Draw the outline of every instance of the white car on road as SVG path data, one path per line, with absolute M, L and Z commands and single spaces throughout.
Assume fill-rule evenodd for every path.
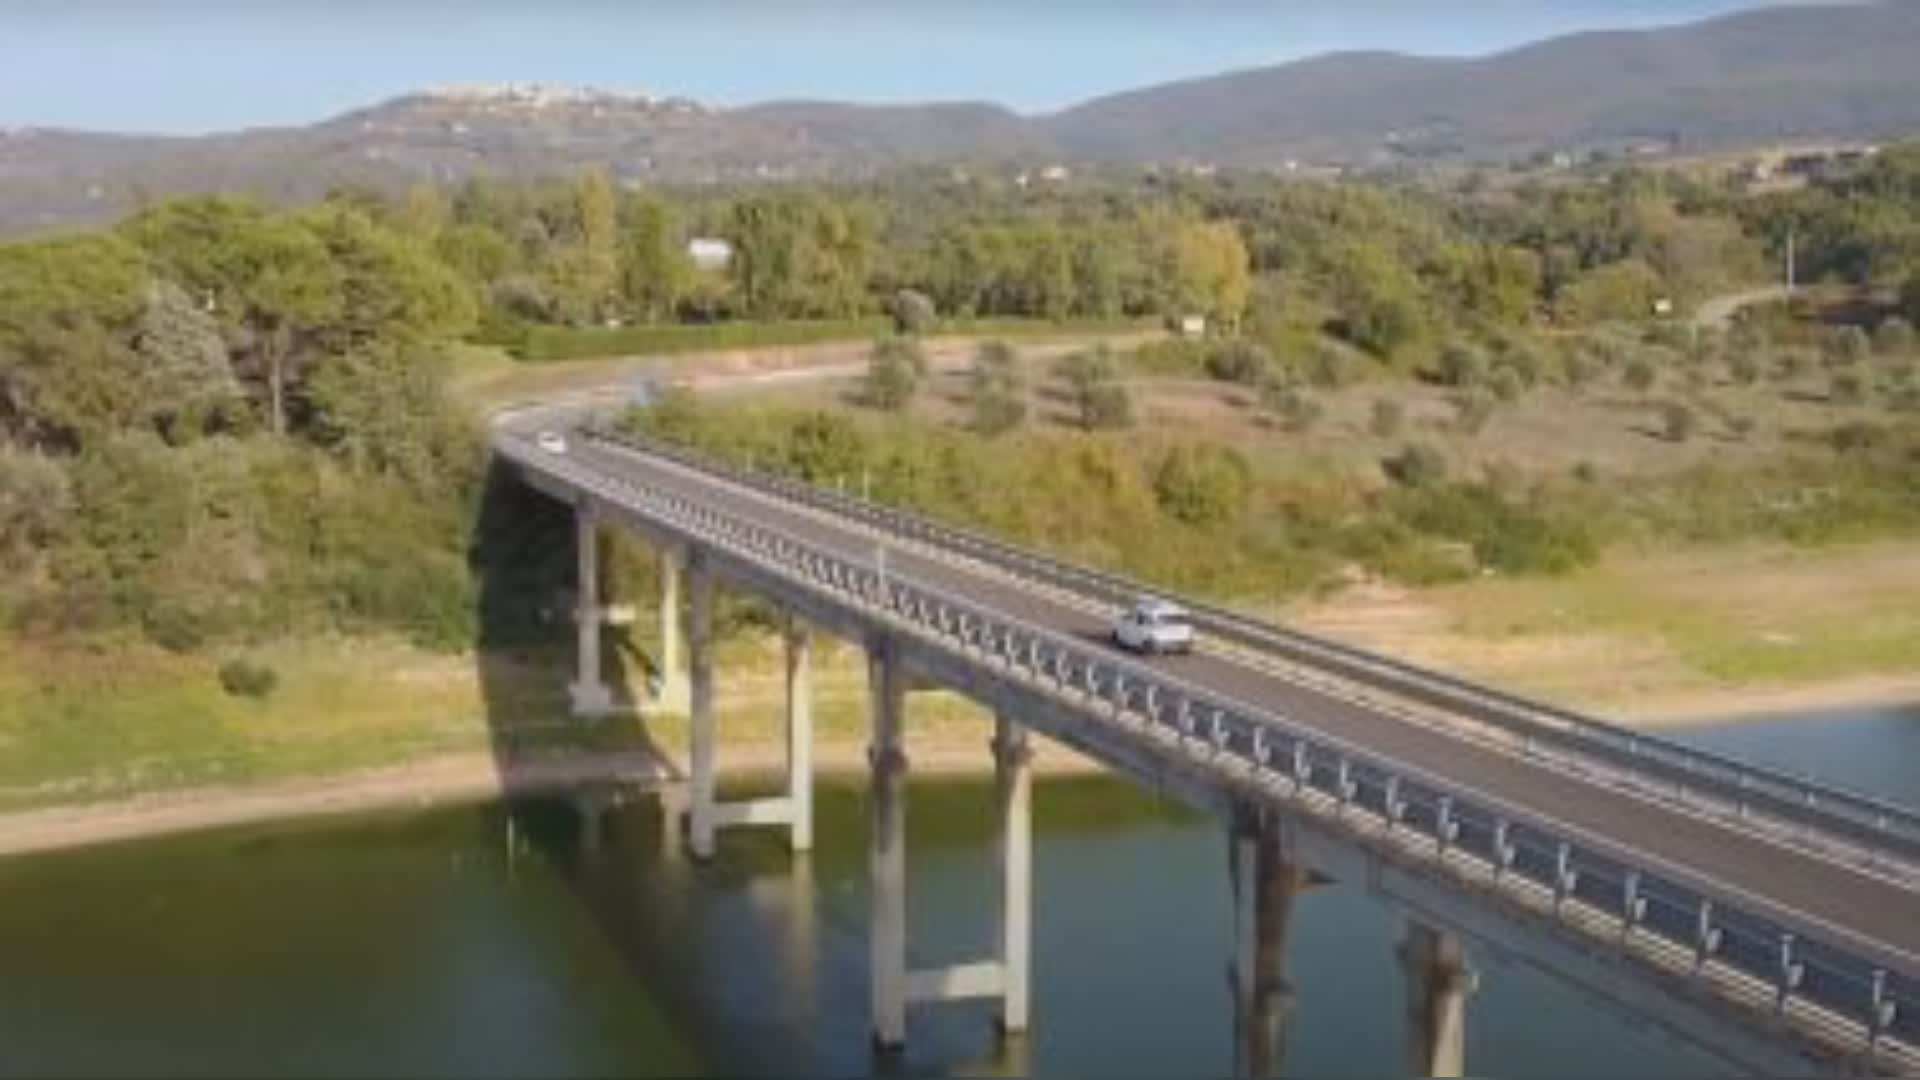
M 1118 618 L 1112 630 L 1112 639 L 1120 647 L 1147 655 L 1191 652 L 1194 645 L 1195 633 L 1188 612 L 1177 604 L 1144 596 Z
M 567 443 L 565 437 L 557 431 L 541 431 L 536 438 L 536 443 L 541 450 L 554 454 L 564 454 L 567 450 Z

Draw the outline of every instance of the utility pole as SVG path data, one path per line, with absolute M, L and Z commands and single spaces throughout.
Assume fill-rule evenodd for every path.
M 1785 266 L 1786 274 L 1786 290 L 1790 296 L 1796 288 L 1796 267 L 1795 234 L 1794 228 L 1790 225 L 1787 233 Z

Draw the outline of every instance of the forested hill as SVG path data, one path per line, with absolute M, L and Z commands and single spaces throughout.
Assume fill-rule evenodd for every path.
M 1877 4 L 1768 9 L 1665 30 L 1579 34 L 1472 61 L 1348 53 L 1119 94 L 1048 116 L 1024 117 L 989 103 L 871 106 L 799 101 L 720 110 L 682 99 L 518 88 L 411 95 L 311 126 L 189 138 L 160 138 L 25 129 L 0 131 L 0 235 L 110 219 L 149 197 L 213 189 L 307 201 L 344 182 L 396 190 L 423 179 L 443 182 L 483 170 L 498 176 L 569 173 L 587 164 L 607 164 L 620 179 L 673 183 L 866 175 L 905 165 L 940 163 L 1204 162 L 1261 167 L 1293 162 L 1354 165 L 1515 158 L 1535 153 L 1651 146 L 1687 150 L 1787 139 L 1894 136 L 1920 128 L 1920 0 L 1887 0 Z

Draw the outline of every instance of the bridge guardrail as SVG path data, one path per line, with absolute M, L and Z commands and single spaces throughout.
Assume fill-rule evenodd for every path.
M 522 447 L 519 463 L 563 476 L 590 495 L 639 512 L 737 558 L 824 592 L 857 609 L 1079 705 L 1091 715 L 1141 736 L 1159 738 L 1199 765 L 1263 793 L 1340 821 L 1373 818 L 1385 843 L 1419 839 L 1417 851 L 1453 872 L 1473 863 L 1490 887 L 1614 949 L 1669 973 L 1700 980 L 1825 1042 L 1859 1049 L 1870 1061 L 1914 1063 L 1920 1041 L 1920 957 L 1797 912 L 1484 794 L 1460 791 L 1444 779 L 1325 734 L 1296 728 L 1283 716 L 1196 687 L 1163 672 L 1051 631 L 1012 622 L 985 607 L 927 586 L 886 577 L 883 569 L 829 552 L 775 528 L 744 520 L 635 477 L 612 477 L 572 459 L 543 457 Z
M 1887 858 L 1901 860 L 1907 873 L 1920 873 L 1920 809 L 1682 745 L 1562 708 L 1530 700 L 1373 652 L 1273 625 L 1213 604 L 1187 604 L 1197 626 L 1212 636 L 1442 708 L 1454 710 L 1518 737 L 1529 752 L 1547 750 L 1578 755 L 1642 779 L 1649 794 L 1717 799 L 1720 812 L 1752 821 L 1769 819 L 1800 831 L 1787 839 L 1832 849 L 1837 839 L 1873 864 Z M 1118 604 L 1161 590 L 1125 577 L 1031 552 L 973 530 L 931 521 L 919 515 L 789 479 L 733 467 L 687 449 L 624 433 L 592 431 L 589 436 L 649 453 L 748 487 L 835 513 Z

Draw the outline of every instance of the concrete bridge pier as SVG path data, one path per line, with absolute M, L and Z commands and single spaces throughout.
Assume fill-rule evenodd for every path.
M 717 731 L 713 661 L 714 579 L 705 555 L 697 550 L 687 559 L 689 668 L 690 674 L 689 853 L 703 861 L 713 857 L 718 830 L 737 826 L 786 825 L 794 852 L 810 851 L 812 844 L 812 779 L 811 632 L 804 623 L 790 616 L 786 630 L 786 692 L 787 774 L 784 795 L 721 803 L 717 797 Z
M 1295 898 L 1310 883 L 1305 869 L 1289 858 L 1276 822 L 1250 812 L 1236 825 L 1231 836 L 1230 859 L 1234 906 L 1234 952 L 1229 974 L 1234 996 L 1236 1074 L 1243 1076 L 1277 1076 L 1284 1063 L 1287 1027 L 1294 1003 L 1294 989 L 1284 973 L 1288 929 Z
M 604 718 L 613 711 L 612 695 L 604 679 L 601 655 L 601 637 L 604 612 L 600 592 L 597 514 L 593 502 L 583 499 L 575 510 L 577 562 L 577 577 L 575 620 L 577 636 L 576 675 L 569 687 L 570 711 L 576 718 L 591 720 Z
M 659 641 L 658 670 L 651 688 L 652 705 L 668 712 L 685 713 L 690 707 L 689 681 L 683 654 L 681 598 L 685 554 L 677 544 L 661 544 L 657 556 Z
M 907 964 L 906 893 L 906 786 L 908 763 L 903 747 L 905 704 L 914 680 L 891 642 L 882 638 L 869 646 L 869 675 L 873 710 L 870 761 L 870 930 L 871 1026 L 874 1045 L 883 1054 L 904 1048 L 906 1012 L 910 1004 L 999 997 L 998 1028 L 1015 1039 L 1028 1027 L 1031 873 L 1030 752 L 1026 732 L 1008 716 L 997 717 L 994 742 L 999 861 L 997 934 L 993 953 L 988 959 L 910 971 Z
M 1406 1021 L 1405 1072 L 1416 1076 L 1459 1077 L 1464 1075 L 1466 999 L 1477 986 L 1477 976 L 1467 965 L 1462 945 L 1457 935 L 1410 919 L 1399 954 L 1406 979 Z
M 1003 983 L 999 1027 L 1003 1034 L 1023 1033 L 1028 1027 L 1031 923 L 1031 750 L 1026 730 L 1006 714 L 997 714 L 992 748 L 995 759 L 999 903 L 998 924 L 998 957 Z

